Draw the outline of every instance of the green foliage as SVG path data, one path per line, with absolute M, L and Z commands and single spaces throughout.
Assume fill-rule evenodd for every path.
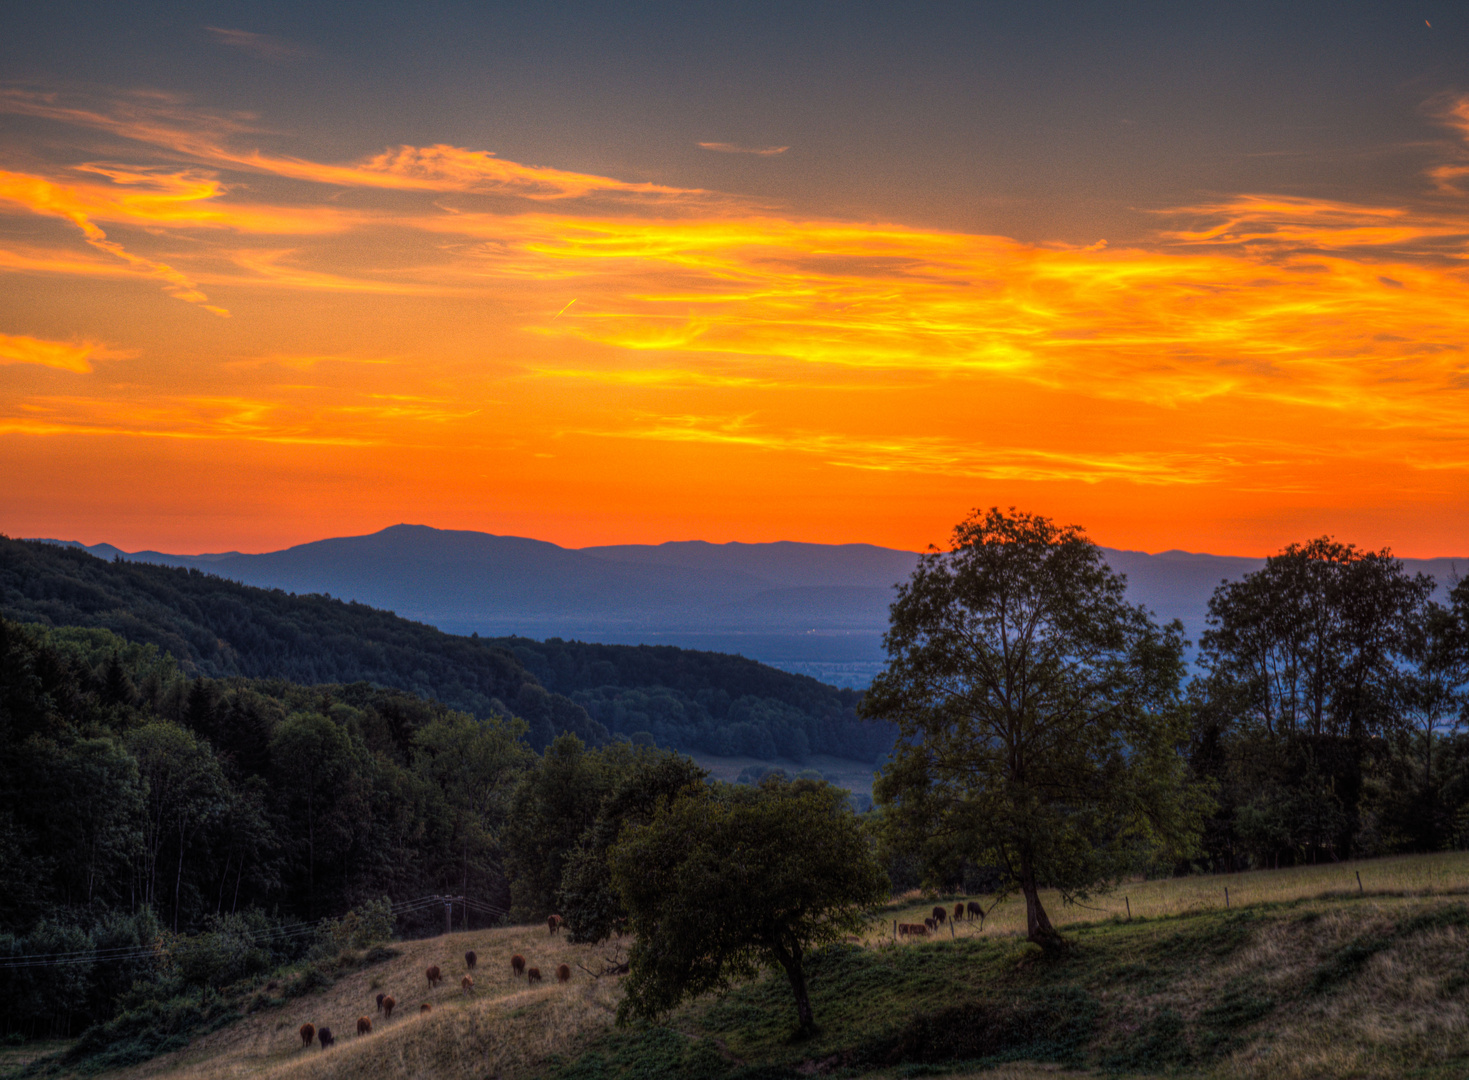
M 458 637 L 360 604 L 246 586 L 201 572 L 118 560 L 108 563 L 79 550 L 0 537 L 0 616 L 45 626 L 108 630 L 127 642 L 169 653 L 191 675 L 284 679 L 304 684 L 370 682 L 438 700 L 481 717 L 515 712 L 545 734 L 532 744 L 539 750 L 558 732 L 568 729 L 594 745 L 606 741 L 608 732 L 563 695 L 545 692 L 517 659 L 502 648 L 474 638 Z M 133 679 L 141 693 L 168 681 L 166 669 Z M 81 651 L 88 649 L 86 631 L 67 630 L 68 641 Z
M 553 911 L 567 862 L 585 831 L 592 826 L 605 796 L 611 791 L 617 773 L 610 766 L 632 754 L 631 748 L 612 746 L 603 751 L 588 751 L 578 738 L 567 734 L 555 740 L 538 761 L 525 772 L 513 794 L 504 831 L 507 864 L 512 880 L 512 920 L 524 921 L 544 918 Z
M 861 693 L 827 686 L 807 677 L 786 673 L 739 656 L 660 646 L 626 646 L 552 640 L 537 642 L 522 638 L 505 638 L 494 642 L 514 653 L 546 688 L 572 697 L 610 731 L 633 739 L 651 738 L 657 745 L 690 752 L 802 760 L 809 754 L 822 753 L 876 762 L 891 747 L 895 733 L 891 725 L 860 720 L 855 711 Z
M 783 971 L 791 987 L 800 1026 L 808 1030 L 814 1023 L 807 987 L 804 957 L 814 949 L 839 941 L 863 927 L 865 910 L 887 898 L 887 883 L 841 790 L 823 784 L 771 782 L 756 790 L 727 787 L 692 791 L 657 809 L 648 824 L 628 826 L 610 852 L 612 882 L 627 909 L 635 939 L 618 1020 L 660 1016 L 687 999 L 726 990 L 771 965 Z
M 133 1000 L 124 1000 L 122 1011 L 105 1023 L 90 1028 L 63 1054 L 63 1063 L 83 1075 L 91 1075 L 144 1062 L 160 1054 L 183 1048 L 195 1036 L 225 1025 L 238 1018 L 239 1012 L 225 999 L 202 990 L 161 999 L 135 996 Z
M 962 860 L 996 869 L 1001 890 L 1019 889 L 1027 898 L 1030 939 L 1048 947 L 1060 942 L 1039 901 L 1038 889 L 1054 886 L 1070 901 L 1135 868 L 1190 852 L 1206 805 L 1202 792 L 1187 781 L 1179 748 L 1187 740 L 1187 715 L 1179 698 L 1182 658 L 1181 627 L 1158 628 L 1147 612 L 1124 602 L 1124 582 L 1106 566 L 1099 549 L 1075 527 L 1060 528 L 1044 518 L 995 510 L 971 517 L 956 528 L 951 552 L 926 556 L 898 594 L 885 641 L 890 660 L 862 703 L 864 714 L 896 721 L 903 736 L 875 787 L 890 847 L 906 846 L 918 837 L 936 877 Z
M 1206 857 L 1215 869 L 1234 869 L 1411 850 L 1433 850 L 1455 841 L 1454 813 L 1469 790 L 1464 754 L 1454 733 L 1469 656 L 1458 610 L 1429 602 L 1434 583 L 1425 575 L 1410 576 L 1388 551 L 1366 552 L 1323 538 L 1288 548 L 1241 581 L 1220 585 L 1210 602 L 1210 628 L 1203 636 L 1201 658 L 1204 674 L 1189 688 L 1195 719 L 1189 757 L 1194 775 L 1214 781 L 1221 799 L 1203 834 Z
M 523 720 L 495 717 L 479 721 L 465 714 L 457 713 L 439 718 L 419 729 L 414 738 L 413 771 L 441 796 L 451 829 L 442 841 L 460 855 L 460 890 L 468 896 L 471 881 L 499 876 L 499 865 L 503 852 L 502 829 L 509 816 L 509 799 L 534 756 L 522 740 L 528 728 Z
M 611 882 L 610 853 L 626 826 L 648 823 L 658 810 L 683 795 L 697 792 L 707 779 L 707 771 L 680 755 L 644 750 L 638 751 L 599 810 L 596 819 L 583 834 L 575 850 L 568 856 L 562 876 L 559 907 L 572 942 L 591 943 L 602 941 L 625 928 L 629 916 Z
M 271 948 L 273 927 L 262 912 L 252 912 L 219 915 L 211 919 L 202 933 L 174 938 L 166 947 L 166 956 L 173 970 L 186 986 L 206 990 L 220 990 L 244 979 L 270 971 L 285 959 L 282 954 Z
M 336 957 L 348 950 L 361 950 L 380 945 L 392 939 L 394 930 L 394 918 L 391 901 L 387 896 L 358 905 L 340 917 L 323 919 L 318 927 L 311 955 L 319 957 Z

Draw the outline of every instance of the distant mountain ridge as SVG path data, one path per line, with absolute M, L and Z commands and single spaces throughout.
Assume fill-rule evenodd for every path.
M 187 674 L 219 678 L 282 679 L 303 685 L 368 683 L 424 697 L 483 716 L 513 714 L 527 721 L 529 745 L 540 751 L 562 732 L 572 732 L 594 746 L 617 736 L 692 752 L 802 761 L 814 753 L 871 762 L 890 749 L 895 734 L 889 725 L 858 720 L 854 710 L 861 695 L 739 656 L 671 647 L 457 636 L 360 602 L 245 584 L 200 569 L 95 557 L 80 547 L 0 538 L 0 617 L 44 626 L 106 629 L 129 641 L 168 651 Z
M 534 539 L 402 524 L 364 536 L 326 539 L 264 554 L 220 553 L 188 556 L 58 541 L 102 557 L 194 568 L 247 584 L 353 600 L 455 633 L 632 644 L 667 644 L 743 655 L 840 685 L 863 686 L 882 662 L 881 640 L 895 585 L 910 576 L 919 553 L 859 544 L 669 542 L 656 545 L 612 545 L 573 549 Z M 1157 554 L 1103 548 L 1110 566 L 1127 576 L 1130 597 L 1165 620 L 1179 618 L 1193 641 L 1205 630 L 1208 599 L 1221 580 L 1234 580 L 1263 566 L 1263 559 L 1168 551 Z M 1467 559 L 1403 560 L 1408 568 L 1446 582 Z

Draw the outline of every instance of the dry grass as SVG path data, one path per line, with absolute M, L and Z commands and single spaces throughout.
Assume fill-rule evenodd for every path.
M 568 1055 L 611 1024 L 619 994 L 615 979 L 593 979 L 577 962 L 597 971 L 612 947 L 575 946 L 541 926 L 457 933 L 423 941 L 397 943 L 401 956 L 346 976 L 329 989 L 254 1014 L 179 1051 L 110 1075 L 131 1078 L 186 1076 L 191 1080 L 232 1080 L 245 1077 L 317 1078 L 428 1077 L 517 1077 L 533 1073 L 552 1055 Z M 305 1022 L 329 1026 L 338 1041 L 331 1049 L 302 1049 L 297 1029 Z M 509 960 L 515 952 L 526 956 L 528 967 L 538 967 L 546 980 L 535 986 L 512 976 Z M 465 950 L 478 953 L 473 994 L 461 990 Z M 376 993 L 389 993 L 398 1003 L 392 1019 L 386 1021 L 376 1013 Z M 433 963 L 441 967 L 445 981 L 431 991 L 423 971 Z M 571 966 L 571 982 L 558 986 L 553 972 L 560 962 Z M 375 1029 L 361 1038 L 355 1034 L 357 1017 L 369 1016 Z M 425 1001 L 434 1006 L 429 1013 L 419 1011 Z
M 1425 897 L 1469 892 L 1469 852 L 1403 856 L 1275 870 L 1126 882 L 1081 904 L 1065 905 L 1057 892 L 1042 892 L 1042 902 L 1056 927 L 1129 916 L 1143 919 L 1224 910 L 1226 887 L 1231 908 L 1260 903 L 1287 902 L 1333 895 L 1357 895 L 1359 872 L 1365 893 Z M 870 942 L 892 938 L 894 922 L 921 922 L 938 902 L 915 890 L 898 899 L 865 937 Z M 1025 907 L 1022 898 L 1012 896 L 987 916 L 982 925 L 985 934 L 1025 934 Z M 939 930 L 944 938 L 981 933 L 981 923 L 968 921 Z M 989 897 L 974 897 L 988 909 Z M 951 913 L 956 898 L 949 898 L 946 906 Z
M 1454 1076 L 1453 1063 L 1469 1056 L 1469 929 L 1451 921 L 1404 933 L 1405 919 L 1451 907 L 1433 896 L 1469 891 L 1469 855 L 1447 854 L 1238 875 L 1127 883 L 1088 908 L 1063 906 L 1052 896 L 1051 917 L 1085 943 L 1074 974 L 1055 974 L 1091 988 L 1107 1017 L 1096 1057 L 1137 1039 L 1164 1010 L 1176 1013 L 1190 1032 L 1203 1032 L 1226 990 L 1239 987 L 1274 1003 L 1241 1031 L 1240 1045 L 1203 1065 L 1201 1075 L 1232 1080 L 1297 1080 L 1336 1076 L 1392 1077 L 1410 1062 L 1427 1076 Z M 610 1030 L 620 990 L 615 979 L 594 980 L 577 962 L 596 968 L 612 948 L 576 946 L 538 926 L 463 933 L 396 945 L 402 956 L 347 975 L 323 992 L 258 1012 L 177 1052 L 111 1075 L 137 1080 L 161 1076 L 192 1080 L 449 1077 L 525 1077 L 544 1074 L 552 1059 L 570 1060 Z M 1014 968 L 1019 941 L 908 952 L 908 945 L 878 951 L 924 976 L 910 986 L 895 974 L 876 1001 L 850 1002 L 859 1027 L 914 1007 L 901 996 L 938 982 L 967 987 L 983 963 L 994 976 L 1042 986 L 1051 976 Z M 1221 953 L 1159 959 L 1157 969 L 1112 980 L 1109 965 L 1154 954 L 1178 935 L 1197 937 L 1201 949 L 1237 924 L 1249 935 Z M 1362 941 L 1378 941 L 1369 959 L 1322 990 L 1309 988 L 1336 957 Z M 935 903 L 914 894 L 873 925 L 868 943 L 881 944 L 890 937 L 891 920 L 918 922 Z M 1010 900 L 985 922 L 984 938 L 1023 933 L 1023 904 Z M 1049 1066 L 1017 1063 L 986 1072 L 956 1070 L 951 1076 L 1030 1080 L 1057 1073 Z M 329 1025 L 339 1038 L 335 1048 L 301 1050 L 297 1028 L 307 1022 Z M 508 958 L 517 951 L 548 977 L 537 987 L 512 977 Z M 1222 919 L 1226 883 L 1234 908 L 1290 901 L 1290 905 Z M 473 996 L 458 986 L 468 948 L 479 953 Z M 395 1018 L 385 1022 L 375 1013 L 374 996 L 382 990 L 399 1000 Z M 431 992 L 422 973 L 430 963 L 441 966 L 446 981 Z M 569 963 L 574 979 L 566 987 L 554 983 L 554 967 Z M 370 1016 L 375 1031 L 360 1038 L 353 1033 L 357 1016 Z M 698 1006 L 674 1026 L 697 1033 Z M 979 937 L 979 923 L 960 923 L 956 938 Z M 775 1027 L 782 1026 L 786 1001 L 774 995 Z M 1133 924 L 1113 920 L 1125 914 L 1124 895 L 1132 901 Z M 1355 874 L 1360 870 L 1367 896 L 1358 897 Z

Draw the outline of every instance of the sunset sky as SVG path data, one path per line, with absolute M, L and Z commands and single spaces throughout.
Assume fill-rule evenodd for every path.
M 1259 555 L 1322 533 L 1411 556 L 1469 555 L 1469 7 L 1461 3 L 1161 4 L 75 4 L 7 5 L 0 42 L 0 532 L 178 551 L 263 550 L 405 522 L 537 537 L 572 546 L 676 539 L 858 541 L 917 549 L 939 542 L 972 506 L 1013 505 L 1084 527 L 1107 546 Z

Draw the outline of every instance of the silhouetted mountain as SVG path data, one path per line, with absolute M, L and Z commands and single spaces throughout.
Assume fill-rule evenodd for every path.
M 918 554 L 862 544 L 676 542 L 567 549 L 544 541 L 399 524 L 375 534 L 319 541 L 265 554 L 167 555 L 153 551 L 120 555 L 138 561 L 193 567 L 252 585 L 330 594 L 383 608 L 453 633 L 571 639 L 626 644 L 662 644 L 739 654 L 840 685 L 863 686 L 882 665 L 881 640 L 894 587 L 912 573 Z M 1195 643 L 1204 629 L 1209 597 L 1220 582 L 1259 569 L 1264 560 L 1170 551 L 1159 554 L 1103 549 L 1111 566 L 1127 576 L 1130 596 L 1165 620 L 1179 618 Z M 1428 572 L 1442 583 L 1453 574 L 1454 559 L 1406 560 L 1410 570 Z M 120 553 L 111 545 L 86 548 L 105 558 Z
M 813 752 L 873 761 L 892 746 L 892 727 L 856 720 L 857 694 L 739 656 L 674 648 L 455 636 L 361 603 L 242 584 L 201 569 L 97 558 L 75 545 L 0 539 L 0 612 L 12 619 L 54 626 L 99 627 L 170 652 L 190 674 L 283 679 L 309 685 L 367 682 L 428 697 L 478 715 L 515 714 L 530 723 L 529 743 L 539 750 L 564 730 L 597 745 L 616 733 L 687 751 L 801 759 Z M 570 592 L 594 582 L 595 559 L 538 542 L 422 531 L 439 543 L 440 565 L 427 567 L 402 540 L 415 532 L 400 530 L 362 546 L 349 539 L 312 545 L 295 572 L 328 566 L 330 553 L 346 547 L 356 563 L 389 574 L 412 562 L 393 587 L 418 581 L 439 589 L 469 557 L 482 559 L 486 541 L 536 567 L 559 566 L 581 576 Z M 520 597 L 554 596 L 553 581 L 510 578 Z

